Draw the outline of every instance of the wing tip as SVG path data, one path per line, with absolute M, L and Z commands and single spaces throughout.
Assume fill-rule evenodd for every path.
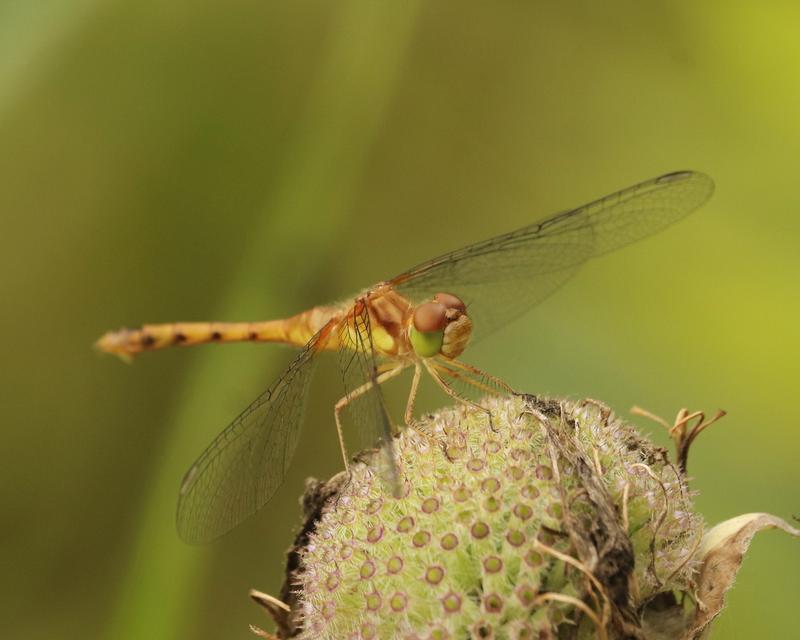
M 663 184 L 686 181 L 691 181 L 705 185 L 710 192 L 713 192 L 715 184 L 713 179 L 707 174 L 703 172 L 692 170 L 679 170 L 664 174 L 655 179 L 655 184 Z
M 660 175 L 655 181 L 660 184 L 681 181 L 691 178 L 699 174 L 697 172 L 690 170 L 679 170 Z
M 693 188 L 697 195 L 697 200 L 692 209 L 693 210 L 705 204 L 711 197 L 715 190 L 715 182 L 709 175 L 703 172 L 691 170 L 679 170 L 664 174 L 654 179 L 654 184 L 659 185 L 666 185 L 683 182 L 692 183 L 691 188 Z

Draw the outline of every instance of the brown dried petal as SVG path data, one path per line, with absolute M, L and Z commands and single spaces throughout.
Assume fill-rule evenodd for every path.
M 701 637 L 704 630 L 723 608 L 725 596 L 733 584 L 737 572 L 753 537 L 758 532 L 768 528 L 778 528 L 796 537 L 800 537 L 800 531 L 779 518 L 765 513 L 752 513 L 739 516 L 718 524 L 705 534 L 698 554 L 702 562 L 698 584 L 697 596 L 701 604 L 697 610 L 691 627 L 682 638 L 686 640 L 693 640 Z

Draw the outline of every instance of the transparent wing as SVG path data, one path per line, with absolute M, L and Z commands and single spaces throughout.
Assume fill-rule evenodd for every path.
M 265 504 L 281 484 L 294 456 L 317 352 L 322 349 L 334 325 L 333 320 L 313 337 L 279 378 L 216 437 L 186 473 L 180 489 L 177 513 L 177 526 L 179 534 L 185 541 L 193 543 L 209 541 L 229 531 Z
M 465 301 L 474 324 L 473 339 L 483 336 L 523 313 L 545 298 L 571 277 L 586 260 L 616 249 L 654 233 L 682 218 L 706 202 L 713 192 L 714 184 L 710 177 L 700 173 L 684 171 L 664 175 L 638 184 L 575 209 L 567 211 L 509 233 L 454 251 L 419 265 L 389 281 L 401 293 L 417 302 L 441 291 L 453 293 Z
M 373 346 L 371 325 L 367 305 L 361 298 L 355 302 L 347 316 L 339 325 L 339 362 L 348 403 L 344 411 L 347 425 L 354 424 L 358 432 L 357 450 L 376 447 L 380 449 L 381 456 L 379 467 L 382 478 L 392 493 L 398 494 L 400 483 L 400 474 L 394 449 L 392 426 L 378 379 L 379 374 L 375 351 Z

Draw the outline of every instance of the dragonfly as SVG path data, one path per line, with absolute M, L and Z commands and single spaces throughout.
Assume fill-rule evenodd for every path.
M 341 303 L 315 307 L 288 318 L 253 322 L 183 322 L 146 325 L 105 333 L 95 345 L 101 350 L 129 360 L 140 353 L 167 347 L 242 341 L 284 343 L 301 349 L 282 374 L 208 445 L 184 476 L 179 492 L 177 519 L 178 534 L 189 543 L 207 542 L 229 531 L 266 504 L 284 480 L 296 450 L 317 356 L 326 351 L 337 352 L 345 393 L 334 407 L 334 420 L 345 468 L 349 465 L 342 416 L 346 409 L 359 429 L 370 434 L 378 450 L 384 452 L 389 485 L 398 487 L 400 472 L 393 448 L 395 430 L 383 399 L 382 385 L 408 369 L 414 369 L 404 416 L 406 427 L 418 428 L 413 410 L 421 376 L 428 374 L 440 389 L 456 401 L 483 410 L 480 397 L 515 393 L 505 382 L 465 362 L 461 357 L 468 346 L 531 309 L 565 283 L 588 260 L 658 232 L 703 205 L 713 193 L 714 181 L 702 172 L 678 171 L 653 178 L 576 208 L 567 210 L 507 233 L 446 253 L 372 286 Z

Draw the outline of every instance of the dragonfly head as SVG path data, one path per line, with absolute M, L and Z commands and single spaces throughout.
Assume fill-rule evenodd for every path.
M 453 294 L 445 293 L 437 293 L 432 300 L 418 305 L 412 315 L 408 331 L 410 341 L 415 353 L 421 357 L 431 357 L 441 354 L 450 358 L 455 358 L 463 352 L 469 340 L 473 324 L 466 313 L 466 306 L 462 300 Z

